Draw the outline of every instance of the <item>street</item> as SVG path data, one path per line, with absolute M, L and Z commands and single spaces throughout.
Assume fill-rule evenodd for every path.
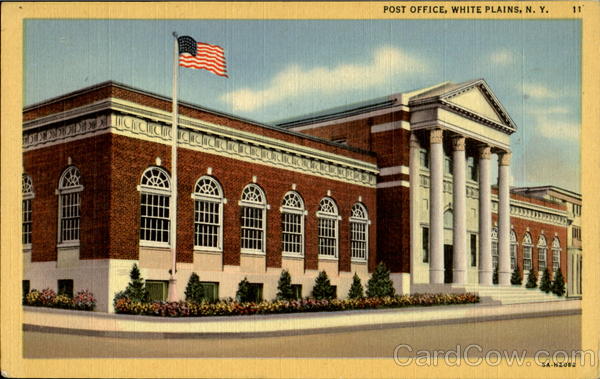
M 514 319 L 509 320 L 412 327 L 400 327 L 385 329 L 352 331 L 292 336 L 237 338 L 196 338 L 162 339 L 145 338 L 137 339 L 98 337 L 24 331 L 24 358 L 133 358 L 216 357 L 220 358 L 231 357 L 347 357 L 392 358 L 397 345 L 406 345 L 410 347 L 401 349 L 406 356 L 414 356 L 419 350 L 457 350 L 457 345 L 464 349 L 470 345 L 476 345 L 482 349 L 470 349 L 470 356 L 483 356 L 490 350 L 527 352 L 527 356 L 533 356 L 537 350 L 545 350 L 551 354 L 558 350 L 569 351 L 581 349 L 581 315 L 576 315 Z

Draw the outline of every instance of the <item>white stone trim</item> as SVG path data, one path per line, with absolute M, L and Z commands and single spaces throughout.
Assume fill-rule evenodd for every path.
M 380 176 L 384 176 L 400 174 L 404 174 L 409 175 L 409 166 L 400 165 L 399 166 L 395 166 L 380 168 Z
M 179 143 L 181 147 L 223 156 L 254 163 L 259 163 L 363 186 L 375 187 L 378 170 L 375 164 L 309 147 L 301 146 L 293 143 L 187 117 L 180 115 L 179 130 Z M 105 109 L 115 110 L 126 114 L 100 115 L 59 127 L 41 131 L 28 131 L 23 137 L 23 150 L 28 151 L 65 142 L 108 133 L 112 133 L 158 143 L 171 145 L 170 113 L 160 111 L 118 99 L 102 103 Z M 37 119 L 25 124 L 29 130 L 36 126 Z M 85 111 L 87 105 L 78 110 L 82 114 L 91 113 Z M 64 120 L 72 118 L 74 113 L 67 113 Z M 52 118 L 51 122 L 58 122 L 62 118 Z
M 403 121 L 398 121 L 380 124 L 372 125 L 371 128 L 371 133 L 376 133 L 402 129 L 410 131 L 410 122 L 402 120 Z
M 402 187 L 410 188 L 410 184 L 409 181 L 401 180 L 399 181 L 394 181 L 378 183 L 376 188 L 387 188 L 403 186 Z
M 364 119 L 368 118 L 387 114 L 399 111 L 403 111 L 408 112 L 410 108 L 404 105 L 394 105 L 394 106 L 387 108 L 377 110 L 366 113 L 361 113 L 357 115 L 337 118 L 337 119 L 320 122 L 315 123 L 296 127 L 291 127 L 290 130 L 297 131 L 301 131 L 332 125 Z

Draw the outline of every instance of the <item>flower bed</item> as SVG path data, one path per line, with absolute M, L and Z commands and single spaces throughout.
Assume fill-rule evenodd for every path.
M 470 293 L 462 294 L 420 294 L 373 298 L 320 300 L 308 299 L 289 301 L 265 301 L 258 303 L 240 303 L 233 301 L 223 301 L 215 303 L 196 303 L 184 301 L 176 302 L 151 302 L 145 303 L 135 302 L 125 297 L 117 299 L 114 304 L 116 313 L 170 317 L 193 317 L 268 314 L 305 312 L 342 311 L 347 310 L 393 308 L 412 306 L 425 306 L 474 303 L 479 302 L 479 295 Z
M 47 288 L 41 291 L 34 289 L 27 294 L 23 300 L 23 305 L 68 309 L 91 311 L 93 311 L 96 305 L 96 300 L 91 292 L 84 290 L 80 291 L 73 297 L 62 294 L 57 295 L 52 289 Z

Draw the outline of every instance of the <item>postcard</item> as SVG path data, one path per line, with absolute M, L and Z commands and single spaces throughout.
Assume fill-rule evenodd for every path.
M 2 374 L 7 377 L 527 377 L 598 377 L 597 269 L 598 187 L 598 46 L 600 8 L 596 2 L 483 1 L 479 2 L 294 2 L 2 3 Z

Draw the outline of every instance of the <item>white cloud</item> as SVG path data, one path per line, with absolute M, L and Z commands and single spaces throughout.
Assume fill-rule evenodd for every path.
M 553 106 L 549 107 L 529 107 L 525 110 L 528 114 L 537 115 L 552 115 L 567 114 L 572 113 L 570 109 L 564 106 Z
M 537 122 L 536 129 L 540 135 L 547 138 L 554 139 L 577 141 L 580 135 L 580 124 L 573 122 L 552 120 L 544 117 L 540 117 Z
M 498 65 L 508 65 L 514 63 L 515 59 L 515 57 L 512 51 L 506 49 L 502 49 L 496 51 L 491 54 L 489 58 L 491 62 L 492 63 Z
M 265 88 L 261 89 L 242 88 L 231 92 L 222 96 L 221 100 L 231 105 L 234 111 L 253 111 L 259 108 L 273 105 L 295 97 L 312 93 L 332 93 L 353 90 L 359 90 L 386 83 L 393 76 L 412 74 L 426 71 L 426 65 L 418 58 L 398 48 L 386 46 L 376 50 L 370 60 L 366 62 L 341 64 L 332 68 L 324 66 L 306 67 L 294 64 L 279 72 L 275 76 Z
M 554 92 L 544 85 L 531 83 L 524 83 L 518 87 L 523 91 L 523 95 L 527 98 L 538 99 L 552 99 L 558 97 L 558 93 Z

